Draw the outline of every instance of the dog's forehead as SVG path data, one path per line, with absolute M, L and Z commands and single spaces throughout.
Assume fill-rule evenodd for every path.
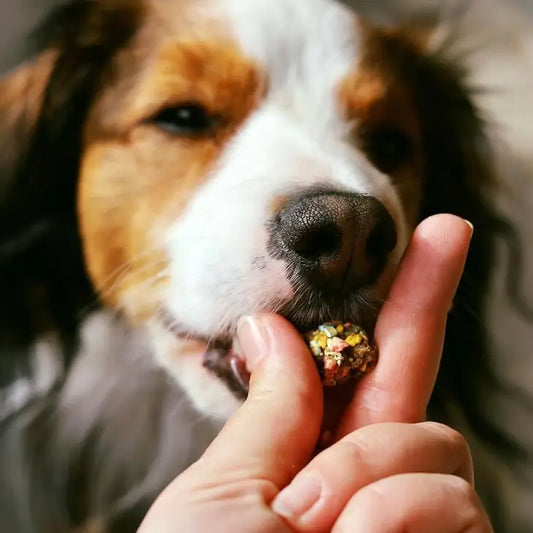
M 344 74 L 353 67 L 356 58 L 358 46 L 358 28 L 355 16 L 344 6 L 330 0 L 278 0 L 274 3 L 270 0 L 219 0 L 221 8 L 235 37 L 244 53 L 259 63 L 268 72 L 271 90 L 281 89 L 288 82 L 315 83 L 319 80 L 327 82 Z

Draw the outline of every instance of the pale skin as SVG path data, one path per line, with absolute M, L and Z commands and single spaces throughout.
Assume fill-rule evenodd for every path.
M 140 528 L 140 533 L 163 533 L 216 531 L 220 533 L 248 532 L 261 533 L 307 532 L 424 533 L 491 533 L 491 526 L 474 489 L 473 469 L 469 448 L 460 434 L 445 426 L 426 421 L 426 409 L 440 362 L 446 319 L 463 267 L 472 233 L 471 225 L 452 215 L 438 215 L 423 222 L 416 230 L 399 269 L 399 273 L 376 325 L 376 339 L 381 353 L 378 367 L 360 382 L 338 428 L 333 444 L 312 459 L 319 435 L 323 409 L 322 386 L 307 348 L 293 327 L 279 316 L 263 315 L 245 318 L 239 326 L 239 336 L 252 374 L 249 397 L 198 462 L 174 480 L 157 499 Z

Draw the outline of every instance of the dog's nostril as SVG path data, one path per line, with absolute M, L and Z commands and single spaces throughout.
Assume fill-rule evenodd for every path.
M 292 245 L 293 250 L 299 255 L 311 260 L 317 260 L 321 258 L 333 255 L 339 252 L 342 244 L 342 233 L 338 227 L 334 224 L 325 224 L 324 226 L 312 227 L 308 231 L 304 231 Z

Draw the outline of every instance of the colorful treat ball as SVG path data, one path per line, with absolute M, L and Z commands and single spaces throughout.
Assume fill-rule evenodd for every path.
M 356 378 L 372 369 L 376 364 L 378 355 L 376 346 L 371 344 L 368 336 L 362 328 L 351 323 L 333 322 L 320 325 L 317 329 L 304 335 L 316 362 L 324 386 L 331 387 L 346 381 L 351 377 Z

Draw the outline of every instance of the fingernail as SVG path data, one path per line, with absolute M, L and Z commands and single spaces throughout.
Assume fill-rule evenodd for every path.
M 320 481 L 316 476 L 309 474 L 304 474 L 295 478 L 291 484 L 281 491 L 272 503 L 272 510 L 277 514 L 285 518 L 294 520 L 299 518 L 311 509 L 319 499 L 321 494 L 322 488 Z
M 467 219 L 463 219 L 465 223 L 469 226 L 472 232 L 474 231 L 474 227 L 472 223 L 468 220 Z
M 260 361 L 270 353 L 272 345 L 272 336 L 267 324 L 260 316 L 246 316 L 239 321 L 237 331 L 239 341 L 248 366 L 250 370 L 254 369 Z

